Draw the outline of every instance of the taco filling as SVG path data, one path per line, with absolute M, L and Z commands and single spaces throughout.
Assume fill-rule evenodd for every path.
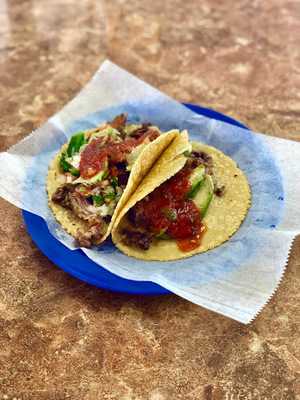
M 171 239 L 175 240 L 179 249 L 183 252 L 188 252 L 193 250 L 200 246 L 202 237 L 205 233 L 207 228 L 203 220 L 208 210 L 210 204 L 214 195 L 223 196 L 226 187 L 216 185 L 213 170 L 213 160 L 211 156 L 203 151 L 194 151 L 186 154 L 187 160 L 183 168 L 173 176 L 136 204 L 129 210 L 127 215 L 129 224 L 122 230 L 121 235 L 124 243 L 131 247 L 136 247 L 142 250 L 148 250 L 153 242 L 161 240 Z
M 126 187 L 133 164 L 146 146 L 160 136 L 159 129 L 149 124 L 137 125 L 127 125 L 126 116 L 122 113 L 112 121 L 93 130 L 76 133 L 70 140 L 66 149 L 60 154 L 59 161 L 60 174 L 59 179 L 61 183 L 51 195 L 52 202 L 72 212 L 75 217 L 85 222 L 85 229 L 77 231 L 76 239 L 81 247 L 89 247 L 100 243 L 107 229 L 117 205 Z

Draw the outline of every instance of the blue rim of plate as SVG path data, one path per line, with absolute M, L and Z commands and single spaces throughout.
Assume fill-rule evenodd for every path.
M 105 290 L 130 294 L 147 295 L 157 295 L 170 294 L 171 292 L 157 284 L 147 281 L 138 281 L 128 280 L 115 275 L 92 261 L 80 250 L 70 250 L 53 237 L 49 232 L 47 225 L 43 219 L 38 216 L 23 210 L 23 216 L 27 231 L 36 245 L 49 260 L 66 272 L 80 280 Z M 249 129 L 237 120 L 213 110 L 201 107 L 197 105 L 184 103 L 184 105 L 194 112 L 203 116 L 225 122 L 245 129 Z

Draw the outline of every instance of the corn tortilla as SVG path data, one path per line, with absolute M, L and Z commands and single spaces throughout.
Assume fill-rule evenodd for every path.
M 227 241 L 239 228 L 246 215 L 251 203 L 251 191 L 246 177 L 234 161 L 216 148 L 195 142 L 192 145 L 193 150 L 202 151 L 210 155 L 213 159 L 213 169 L 217 182 L 225 186 L 225 194 L 221 197 L 214 196 L 207 213 L 203 221 L 207 228 L 199 247 L 189 252 L 182 252 L 177 246 L 175 240 L 155 240 L 147 251 L 137 248 L 128 246 L 123 242 L 121 233 L 124 228 L 129 225 L 126 214 L 130 208 L 181 169 L 184 164 L 180 163 L 178 157 L 170 163 L 163 164 L 163 159 L 160 166 L 158 162 L 142 182 L 137 190 L 130 199 L 119 215 L 113 228 L 112 235 L 113 242 L 121 251 L 129 256 L 144 260 L 150 260 L 169 261 L 189 257 L 193 255 L 207 251 L 216 247 Z
M 101 241 L 102 242 L 108 237 L 110 233 L 115 220 L 118 214 L 149 170 L 156 161 L 168 146 L 173 142 L 176 137 L 180 135 L 178 130 L 173 130 L 166 133 L 162 134 L 155 140 L 147 145 L 142 151 L 133 165 L 126 187 L 118 203 L 111 220 Z M 65 144 L 54 158 L 49 167 L 47 179 L 47 185 L 48 203 L 56 219 L 69 234 L 76 238 L 77 232 L 80 231 L 85 231 L 88 227 L 87 222 L 75 216 L 73 212 L 55 203 L 51 199 L 53 194 L 62 183 L 60 178 L 64 175 L 60 169 L 59 162 L 62 152 L 66 150 L 68 144 Z

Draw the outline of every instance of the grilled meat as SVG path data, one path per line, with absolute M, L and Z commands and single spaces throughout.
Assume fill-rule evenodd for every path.
M 195 168 L 200 165 L 204 165 L 207 173 L 211 175 L 212 175 L 213 161 L 212 157 L 206 153 L 202 151 L 193 151 L 190 156 L 190 157 L 187 162 L 187 163 L 191 168 Z
M 77 241 L 80 247 L 90 248 L 91 247 L 100 243 L 104 233 L 103 230 L 103 224 L 99 223 L 98 224 L 92 225 L 88 230 L 84 232 L 78 231 L 77 234 Z
M 123 239 L 123 240 L 126 244 L 130 246 L 137 247 L 143 250 L 147 250 L 149 249 L 151 244 L 154 237 L 153 233 L 143 231 L 145 232 L 127 229 L 123 229 L 122 233 Z
M 52 196 L 52 201 L 60 205 L 65 208 L 70 209 L 77 217 L 86 221 L 90 224 L 102 223 L 102 218 L 95 213 L 87 197 L 81 194 L 77 189 L 76 185 L 70 184 L 64 184 L 57 188 L 55 192 Z

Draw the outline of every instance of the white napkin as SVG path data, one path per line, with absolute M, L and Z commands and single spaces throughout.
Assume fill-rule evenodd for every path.
M 250 323 L 271 297 L 282 278 L 293 240 L 300 230 L 300 186 L 296 183 L 300 170 L 300 143 L 272 137 L 252 132 L 197 115 L 182 105 L 107 60 L 102 65 L 92 79 L 74 99 L 40 128 L 7 151 L 0 154 L 0 195 L 18 207 L 39 215 L 45 219 L 52 234 L 66 246 L 73 249 L 75 241 L 59 227 L 48 208 L 45 183 L 49 161 L 68 137 L 77 130 L 91 127 L 111 118 L 120 112 L 127 112 L 131 121 L 151 121 L 163 130 L 188 128 L 192 140 L 199 140 L 219 148 L 237 161 L 248 177 L 252 189 L 253 203 L 248 215 L 238 232 L 225 244 L 211 251 L 183 260 L 171 262 L 145 262 L 129 258 L 120 252 L 109 242 L 98 249 L 84 250 L 87 256 L 100 265 L 123 278 L 155 282 L 180 296 L 197 304 L 244 323 Z

